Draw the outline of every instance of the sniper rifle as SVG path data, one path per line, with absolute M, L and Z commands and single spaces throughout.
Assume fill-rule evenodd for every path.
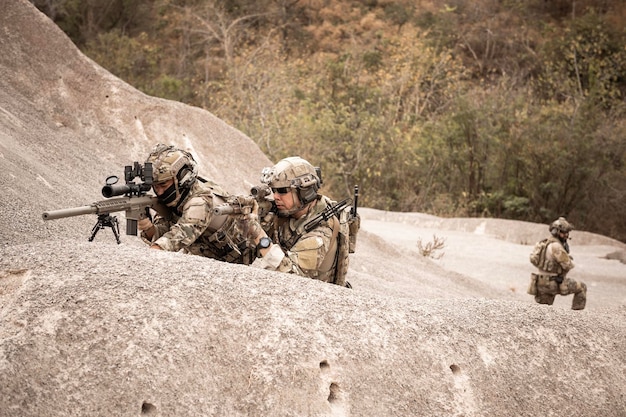
M 102 194 L 107 200 L 98 201 L 85 206 L 47 211 L 42 214 L 43 220 L 51 220 L 89 214 L 95 214 L 99 217 L 96 224 L 93 228 L 89 241 L 93 241 L 98 231 L 106 227 L 111 227 L 118 244 L 120 243 L 119 230 L 119 225 L 117 217 L 111 215 L 111 213 L 125 211 L 127 235 L 137 235 L 137 221 L 147 217 L 151 218 L 150 209 L 153 209 L 167 219 L 170 215 L 169 210 L 155 196 L 147 195 L 153 184 L 153 172 L 152 163 L 146 162 L 143 166 L 138 162 L 134 162 L 133 166 L 125 166 L 125 184 L 116 184 L 120 180 L 116 175 L 108 176 L 102 189 Z M 135 182 L 135 178 L 139 178 L 139 182 Z

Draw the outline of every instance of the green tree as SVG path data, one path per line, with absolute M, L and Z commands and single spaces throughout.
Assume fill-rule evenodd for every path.
M 561 100 L 589 98 L 610 107 L 614 101 L 623 98 L 626 92 L 626 51 L 623 46 L 626 42 L 626 29 L 616 30 L 607 21 L 605 17 L 592 12 L 571 20 L 563 30 L 549 29 L 545 35 L 551 40 L 546 43 L 542 56 L 542 70 L 537 80 L 537 91 L 541 97 L 548 99 L 554 97 Z

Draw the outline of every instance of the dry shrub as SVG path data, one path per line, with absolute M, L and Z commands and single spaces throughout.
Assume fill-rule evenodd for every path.
M 420 254 L 425 257 L 429 257 L 435 259 L 441 259 L 446 252 L 438 252 L 444 249 L 445 245 L 445 238 L 441 238 L 433 234 L 433 240 L 428 242 L 424 244 L 421 238 L 418 238 L 417 242 L 417 246 Z

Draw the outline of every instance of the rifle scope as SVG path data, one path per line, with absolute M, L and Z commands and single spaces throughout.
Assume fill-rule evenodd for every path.
M 115 196 L 120 196 L 125 194 L 131 191 L 131 189 L 128 185 L 122 184 L 117 184 L 115 185 L 107 185 L 103 186 L 102 191 L 102 195 L 107 198 Z
M 151 186 L 144 183 L 138 184 L 131 183 L 129 184 L 108 184 L 102 187 L 102 195 L 107 198 L 115 196 L 130 195 L 135 195 L 139 196 L 144 194 L 151 189 Z
M 259 200 L 272 194 L 271 188 L 266 184 L 261 185 L 255 186 L 251 188 L 251 194 L 258 200 Z

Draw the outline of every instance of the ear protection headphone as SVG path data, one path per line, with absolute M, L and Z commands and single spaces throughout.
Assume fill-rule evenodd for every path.
M 315 200 L 317 197 L 317 191 L 320 187 L 320 179 L 311 174 L 307 174 L 303 176 L 295 179 L 294 178 L 293 182 L 297 189 L 298 197 L 303 205 Z
M 197 165 L 193 163 L 194 161 L 193 156 L 189 153 L 185 151 L 180 150 L 187 158 L 190 163 L 186 163 L 185 159 L 182 157 L 175 161 L 172 167 L 173 170 L 177 170 L 176 178 L 179 186 L 184 187 L 188 186 L 190 182 L 197 177 Z M 178 169 L 177 165 L 183 165 Z
M 185 185 L 190 179 L 192 175 L 192 171 L 188 165 L 185 165 L 184 167 L 179 170 L 176 176 L 178 180 L 179 185 L 184 187 Z

